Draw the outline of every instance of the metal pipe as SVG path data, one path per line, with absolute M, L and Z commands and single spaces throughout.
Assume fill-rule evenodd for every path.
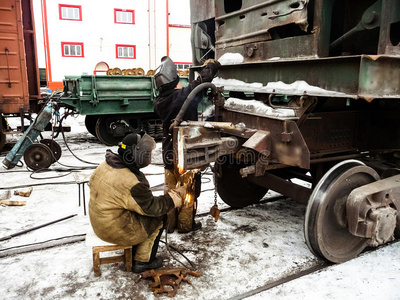
M 217 90 L 216 86 L 210 82 L 206 82 L 199 85 L 192 90 L 185 101 L 179 112 L 171 125 L 169 129 L 172 130 L 174 127 L 179 125 L 182 121 L 183 117 L 185 114 L 188 108 L 195 97 L 199 92 L 205 89 L 211 88 L 213 94 L 216 94 Z
M 66 217 L 49 222 L 44 224 L 27 229 L 4 237 L 0 238 L 0 241 L 2 241 L 10 239 L 16 236 L 18 236 L 31 231 L 47 226 L 64 220 L 77 216 L 77 214 L 73 214 L 75 215 L 70 215 Z

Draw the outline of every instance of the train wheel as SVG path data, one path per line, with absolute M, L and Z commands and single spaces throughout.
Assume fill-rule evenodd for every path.
M 85 120 L 85 125 L 89 133 L 96 137 L 96 123 L 99 117 L 94 115 L 86 115 Z
M 309 199 L 306 211 L 304 226 L 304 232 L 306 241 L 309 248 L 314 254 L 335 263 L 343 262 L 351 259 L 355 257 L 367 246 L 365 238 L 357 237 L 349 233 L 347 226 L 346 204 L 348 196 L 354 189 L 369 183 L 376 181 L 379 177 L 375 170 L 356 160 L 347 160 L 336 165 L 327 172 L 318 183 Z
M 216 163 L 216 170 L 222 177 L 217 176 L 217 190 L 219 195 L 224 202 L 232 207 L 240 208 L 257 203 L 264 197 L 268 190 L 249 181 L 245 178 L 242 178 L 239 172 L 241 168 L 247 167 L 245 166 L 247 165 L 229 156 L 222 156 Z
M 119 136 L 115 137 L 111 131 L 109 129 L 107 123 L 107 118 L 105 117 L 99 117 L 96 123 L 95 132 L 98 139 L 104 144 L 108 146 L 118 145 L 118 143 L 122 140 L 123 136 L 121 137 Z

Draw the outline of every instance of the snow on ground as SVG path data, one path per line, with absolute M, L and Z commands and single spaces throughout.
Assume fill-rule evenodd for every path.
M 29 228 L 73 214 L 78 215 L 67 220 L 0 242 L 0 296 L 4 299 L 170 299 L 165 296 L 154 296 L 146 280 L 140 279 L 137 274 L 125 272 L 122 263 L 101 265 L 102 277 L 93 277 L 91 252 L 84 241 L 6 257 L 1 257 L 5 250 L 10 248 L 67 236 L 85 234 L 89 225 L 88 216 L 83 214 L 83 208 L 78 206 L 78 189 L 72 174 L 59 178 L 37 180 L 31 179 L 23 167 L 17 167 L 11 170 L 0 169 L 0 188 L 41 183 L 42 185 L 33 187 L 32 195 L 27 199 L 12 195 L 12 200 L 27 200 L 27 206 L 14 207 L 0 206 L 0 238 Z M 195 265 L 202 277 L 191 279 L 192 285 L 183 283 L 174 299 L 227 299 L 260 287 L 276 280 L 320 264 L 321 260 L 312 255 L 306 246 L 303 235 L 303 218 L 306 207 L 289 200 L 278 200 L 222 213 L 217 223 L 207 214 L 214 201 L 214 191 L 204 191 L 199 198 L 198 219 L 204 227 L 199 231 L 183 234 L 173 233 L 168 235 L 168 241 L 183 252 Z M 400 283 L 400 244 L 397 242 L 343 264 L 333 266 L 314 274 L 301 278 L 254 296 L 248 299 L 341 299 L 345 296 L 351 299 L 400 299 L 400 293 L 397 288 Z M 106 147 L 85 131 L 83 117 L 67 119 L 73 130 L 67 134 L 68 142 L 75 155 L 88 161 L 99 163 L 104 160 L 105 149 L 110 148 L 116 152 L 116 147 Z M 158 142 L 152 165 L 144 169 L 152 187 L 163 183 L 160 142 Z M 88 166 L 74 158 L 67 150 L 60 136 L 56 139 L 62 147 L 63 153 L 60 161 L 65 165 Z M 180 267 L 179 263 L 172 258 L 162 242 L 158 252 L 164 261 L 164 268 Z M 213 189 L 212 176 L 204 174 L 202 190 Z M 44 177 L 66 174 L 59 172 L 35 174 Z M 179 254 L 172 252 L 180 261 L 186 262 Z M 89 189 L 86 188 L 86 206 L 89 199 Z M 220 208 L 228 207 L 218 198 Z M 48 182 L 59 182 L 54 185 L 44 185 Z M 277 194 L 269 193 L 264 199 Z M 5 155 L 3 151 L 0 156 L 1 161 Z M 91 173 L 91 169 L 80 172 Z M 12 140 L 17 141 L 16 135 Z M 52 167 L 63 168 L 59 165 Z

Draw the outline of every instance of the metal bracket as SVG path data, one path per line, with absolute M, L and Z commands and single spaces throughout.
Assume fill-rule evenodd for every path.
M 353 235 L 370 239 L 367 243 L 371 246 L 378 246 L 394 239 L 394 231 L 400 233 L 400 175 L 396 175 L 385 179 L 376 181 L 353 190 L 348 197 L 346 205 L 349 232 Z

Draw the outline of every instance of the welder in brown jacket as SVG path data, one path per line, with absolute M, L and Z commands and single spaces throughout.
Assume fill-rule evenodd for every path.
M 159 268 L 162 264 L 162 259 L 156 256 L 160 237 L 165 227 L 166 215 L 169 211 L 182 205 L 183 198 L 186 192 L 186 186 L 171 190 L 167 194 L 160 196 L 153 196 L 148 182 L 144 175 L 139 169 L 150 164 L 152 152 L 155 147 L 155 141 L 146 134 L 139 134 L 131 133 L 124 138 L 118 147 L 118 155 L 107 149 L 105 162 L 99 165 L 89 181 L 90 191 L 89 213 L 91 224 L 97 236 L 103 240 L 112 243 L 125 246 L 133 245 L 134 260 L 133 265 L 133 271 L 139 273 L 149 269 Z
M 197 79 L 192 81 L 187 87 L 182 87 L 175 63 L 169 57 L 165 56 L 161 60 L 161 64 L 158 71 L 155 76 L 156 85 L 160 93 L 155 102 L 154 109 L 162 121 L 163 125 L 163 137 L 162 144 L 163 160 L 165 171 L 165 187 L 164 191 L 166 192 L 175 187 L 179 179 L 179 174 L 174 167 L 172 133 L 169 129 L 172 122 L 176 117 L 191 91 L 200 84 L 204 82 L 211 82 L 217 73 L 220 66 L 219 62 L 215 60 L 209 60 L 204 67 L 199 73 Z M 197 229 L 202 226 L 200 223 L 195 223 L 193 219 L 191 224 L 194 228 L 187 228 L 187 224 L 179 224 L 179 220 L 171 212 L 168 216 L 168 227 L 169 231 L 173 231 L 176 226 L 180 232 L 185 232 Z M 197 106 L 202 99 L 201 95 L 197 95 L 184 115 L 183 120 L 190 120 L 197 121 L 198 117 Z

